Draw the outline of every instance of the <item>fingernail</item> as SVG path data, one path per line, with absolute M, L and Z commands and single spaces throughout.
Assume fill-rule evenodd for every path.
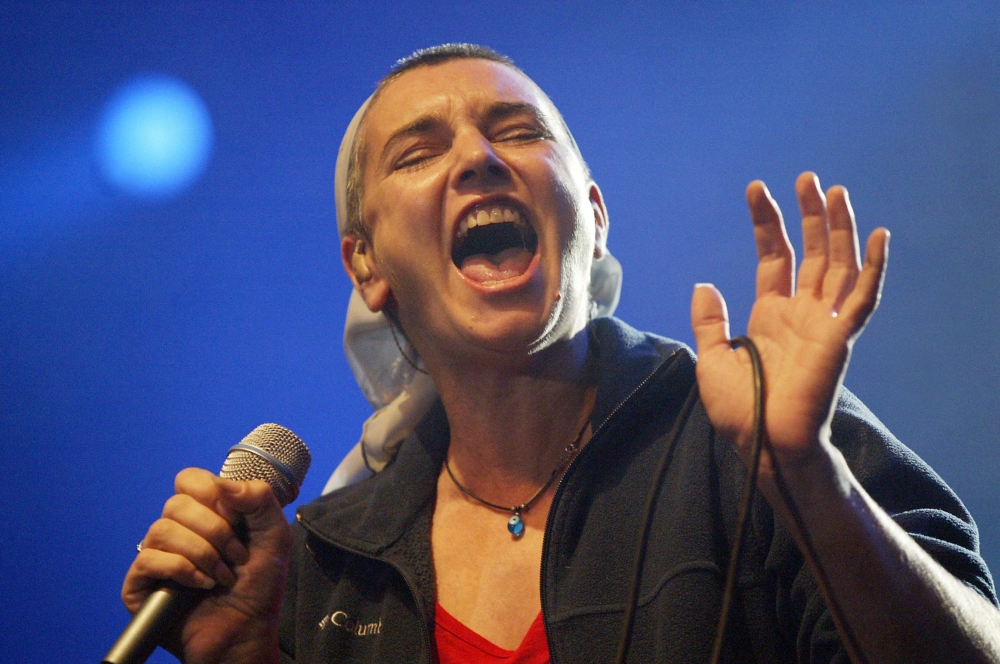
M 234 565 L 243 565 L 249 558 L 249 553 L 246 547 L 237 539 L 233 537 L 227 544 L 225 548 L 225 554 L 228 561 Z
M 199 571 L 195 573 L 195 581 L 198 587 L 207 590 L 211 590 L 217 585 L 215 580 Z
M 714 284 L 706 282 L 698 282 L 700 283 L 696 283 L 694 287 L 696 290 L 700 288 L 714 288 Z
M 228 587 L 232 587 L 236 581 L 236 577 L 227 565 L 223 561 L 219 561 L 215 566 L 214 575 L 217 581 Z

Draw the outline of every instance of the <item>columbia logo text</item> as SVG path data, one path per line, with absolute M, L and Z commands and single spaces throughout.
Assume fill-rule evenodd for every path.
M 380 634 L 382 625 L 381 619 L 371 622 L 363 622 L 350 616 L 346 612 L 338 610 L 323 618 L 319 623 L 319 628 L 323 630 L 331 626 L 335 628 L 344 630 L 353 635 L 362 637 Z

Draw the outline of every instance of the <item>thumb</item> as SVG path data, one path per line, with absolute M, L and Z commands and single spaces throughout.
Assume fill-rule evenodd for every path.
M 274 529 L 287 527 L 287 522 L 281 507 L 274 495 L 272 488 L 263 480 L 236 481 L 221 479 L 220 483 L 223 490 L 220 496 L 220 501 L 226 509 L 241 514 L 250 533 L 269 531 Z
M 696 344 L 696 352 L 700 356 L 710 352 L 717 346 L 722 346 L 729 350 L 729 328 L 728 313 L 725 301 L 722 295 L 712 284 L 700 283 L 695 285 L 691 306 L 692 327 Z

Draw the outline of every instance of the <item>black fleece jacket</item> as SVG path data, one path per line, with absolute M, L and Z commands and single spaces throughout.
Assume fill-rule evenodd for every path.
M 617 645 L 644 501 L 683 402 L 695 384 L 695 358 L 686 346 L 632 329 L 614 318 L 595 319 L 590 329 L 597 367 L 598 394 L 591 421 L 595 435 L 568 469 L 555 494 L 546 529 L 541 568 L 541 602 L 553 664 L 611 662 Z M 435 662 L 433 638 L 435 584 L 429 537 L 436 485 L 449 441 L 447 419 L 438 403 L 386 469 L 367 480 L 322 497 L 298 510 L 295 548 L 281 616 L 281 645 L 283 662 Z M 745 469 L 730 445 L 717 438 L 699 402 L 683 422 L 655 507 L 641 579 L 629 662 L 708 662 Z M 978 552 L 978 529 L 960 500 L 926 464 L 898 441 L 854 396 L 844 390 L 833 421 L 833 437 L 860 482 L 878 503 L 939 562 L 996 605 L 993 579 Z M 758 496 L 741 565 L 724 662 L 847 662 L 826 607 L 792 539 Z

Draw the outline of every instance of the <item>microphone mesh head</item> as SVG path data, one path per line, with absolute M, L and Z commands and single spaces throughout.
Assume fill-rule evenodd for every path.
M 241 481 L 258 479 L 267 482 L 271 487 L 279 503 L 283 507 L 289 504 L 297 497 L 300 486 L 311 463 L 311 455 L 305 443 L 291 431 L 279 425 L 270 423 L 259 425 L 241 441 L 241 445 L 247 445 L 261 451 L 263 455 L 244 449 L 232 449 L 225 460 L 220 474 L 223 478 Z M 270 456 L 285 467 L 286 473 L 275 466 L 265 455 Z

